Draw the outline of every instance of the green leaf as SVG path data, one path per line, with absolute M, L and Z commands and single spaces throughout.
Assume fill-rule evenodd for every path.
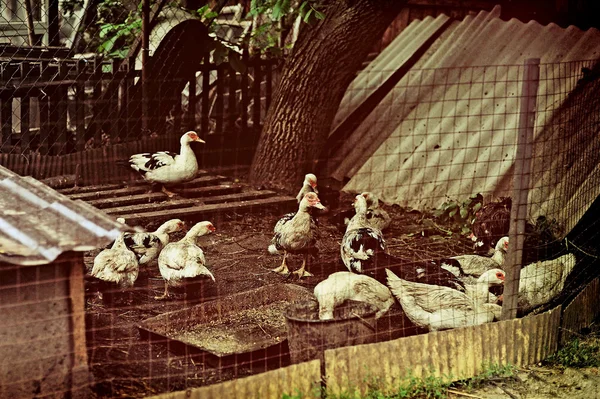
M 283 15 L 282 10 L 282 5 L 281 0 L 279 0 L 273 5 L 272 10 L 272 16 L 273 20 L 277 21 L 280 20 Z
M 468 214 L 468 209 L 464 208 L 461 208 L 460 211 L 460 215 L 461 219 L 466 219 Z
M 454 210 L 450 211 L 448 216 L 451 218 L 455 216 L 457 214 L 458 210 L 458 208 L 455 209 L 452 209 Z
M 315 10 L 314 13 L 315 13 L 315 17 L 320 20 L 321 20 L 325 19 L 325 14 L 317 10 Z
M 197 9 L 196 12 L 197 13 L 199 17 L 203 17 L 205 13 L 209 10 L 209 4 L 207 4 Z
M 316 11 L 311 7 L 306 13 L 303 18 L 304 22 L 310 24 L 312 12 Z
M 475 213 L 479 210 L 481 209 L 482 205 L 482 204 L 483 203 L 479 202 L 475 204 L 473 208 L 473 213 Z
M 244 64 L 240 58 L 239 54 L 231 50 L 229 52 L 229 62 L 232 67 L 236 72 L 241 73 L 245 73 L 247 69 L 246 65 Z

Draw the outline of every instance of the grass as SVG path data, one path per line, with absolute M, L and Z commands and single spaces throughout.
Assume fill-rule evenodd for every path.
M 551 365 L 562 367 L 584 368 L 585 367 L 600 367 L 600 346 L 597 340 L 588 339 L 583 341 L 577 338 L 568 343 L 556 353 L 547 358 L 545 362 Z
M 494 364 L 490 364 L 483 367 L 484 371 L 471 379 L 455 382 L 451 382 L 451 376 L 437 377 L 431 371 L 430 374 L 422 378 L 416 377 L 411 374 L 391 392 L 383 389 L 384 385 L 380 379 L 368 377 L 366 381 L 368 386 L 367 392 L 363 394 L 357 389 L 351 389 L 336 395 L 330 393 L 320 394 L 319 388 L 308 397 L 314 398 L 335 399 L 442 399 L 447 398 L 451 388 L 473 389 L 481 387 L 491 380 L 498 380 L 512 377 L 515 373 L 515 369 L 512 365 L 502 366 Z M 298 392 L 292 395 L 284 394 L 281 399 L 303 399 L 307 398 Z

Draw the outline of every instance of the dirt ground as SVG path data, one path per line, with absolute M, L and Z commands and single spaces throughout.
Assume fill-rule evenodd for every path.
M 565 368 L 537 366 L 534 366 L 518 370 L 513 378 L 489 382 L 485 387 L 473 390 L 460 390 L 464 394 L 449 394 L 450 398 L 467 398 L 465 397 L 492 399 L 546 399 L 550 398 L 591 399 L 600 397 L 600 369 L 593 367 L 580 369 L 576 368 Z
M 286 366 L 290 359 L 282 358 L 258 366 L 228 370 L 209 367 L 182 354 L 169 351 L 164 343 L 153 343 L 141 337 L 137 327 L 140 322 L 151 317 L 197 304 L 179 294 L 167 301 L 158 301 L 153 297 L 161 294 L 164 286 L 156 262 L 141 268 L 136 287 L 124 297 L 108 304 L 97 296 L 95 282 L 87 281 L 87 319 L 90 362 L 96 383 L 94 391 L 98 397 L 136 397 L 210 384 L 262 371 L 267 368 Z M 270 255 L 266 250 L 272 237 L 272 229 L 281 214 L 262 212 L 262 214 L 224 215 L 213 221 L 217 229 L 216 233 L 200 238 L 199 244 L 205 252 L 208 266 L 216 278 L 216 283 L 203 283 L 200 301 L 204 302 L 275 283 L 293 283 L 310 289 L 333 272 L 346 270 L 339 258 L 339 244 L 343 235 L 334 224 L 333 212 L 320 217 L 319 259 L 308 266 L 314 276 L 299 281 L 295 278 L 286 278 L 270 271 L 281 263 L 282 257 Z M 394 206 L 387 208 L 393 217 L 393 224 L 385 234 L 389 250 L 393 254 L 405 260 L 423 260 L 470 252 L 473 244 L 458 234 L 448 235 L 446 231 L 424 220 L 424 215 Z M 300 266 L 301 256 L 292 256 L 288 264 L 292 270 Z M 96 252 L 87 254 L 86 263 L 90 268 Z M 342 197 L 341 203 L 350 207 L 351 196 Z M 172 240 L 178 240 L 184 233 L 173 234 Z M 144 226 L 149 231 L 155 230 L 156 225 Z

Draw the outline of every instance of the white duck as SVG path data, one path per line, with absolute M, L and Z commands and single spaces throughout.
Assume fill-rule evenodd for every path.
M 471 254 L 461 255 L 448 258 L 448 261 L 443 261 L 440 267 L 451 272 L 456 276 L 479 276 L 489 269 L 501 268 L 504 264 L 509 244 L 509 237 L 502 237 L 496 244 L 494 254 L 490 257 Z
M 169 234 L 185 229 L 185 223 L 179 219 L 171 219 L 160 226 L 156 231 L 152 232 L 125 233 L 124 238 L 125 245 L 137 256 L 139 265 L 143 265 L 146 264 L 157 258 L 161 250 L 169 243 L 170 239 Z
M 271 271 L 281 274 L 288 275 L 289 271 L 286 262 L 287 253 L 299 253 L 303 254 L 303 262 L 301 268 L 294 272 L 299 278 L 311 276 L 313 275 L 306 270 L 306 265 L 309 255 L 315 252 L 316 248 L 317 232 L 309 212 L 309 208 L 324 209 L 326 208 L 321 204 L 317 194 L 311 192 L 306 194 L 300 203 L 298 211 L 290 218 L 286 214 L 276 225 L 274 231 L 274 236 L 268 249 L 269 253 L 278 253 L 278 251 L 283 250 L 284 254 L 281 265 Z
M 367 219 L 371 227 L 378 229 L 382 231 L 386 229 L 391 223 L 391 218 L 388 213 L 388 212 L 381 208 L 379 204 L 379 200 L 377 196 L 370 192 L 363 192 L 362 195 L 366 198 L 368 210 L 367 211 Z
M 482 274 L 474 283 L 469 283 L 465 284 L 464 291 L 467 295 L 482 303 L 495 303 L 499 300 L 497 296 L 490 292 L 490 286 L 503 285 L 505 280 L 505 272 L 500 269 L 490 269 Z
M 388 311 L 390 307 L 394 304 L 395 300 L 389 289 L 385 285 L 370 277 L 349 272 L 344 271 L 331 274 L 327 279 L 320 282 L 314 289 L 314 293 L 319 303 L 319 318 L 322 320 L 334 319 L 333 314 L 335 307 L 340 305 L 347 300 L 352 300 L 369 303 L 373 305 L 379 309 L 376 314 L 376 318 L 380 317 Z
M 350 272 L 355 272 L 362 273 L 366 266 L 371 263 L 371 258 L 379 251 L 385 251 L 385 242 L 382 234 L 380 230 L 372 227 L 367 219 L 367 205 L 366 198 L 362 195 L 356 195 L 354 203 L 356 213 L 349 223 L 341 244 L 340 251 L 341 259 Z
M 306 194 L 310 192 L 313 192 L 318 195 L 317 184 L 317 179 L 315 175 L 311 173 L 305 175 L 305 179 L 304 179 L 302 187 L 298 193 L 296 197 L 298 204 L 299 204 Z
M 299 192 L 296 197 L 299 204 L 306 194 L 312 192 L 318 195 L 317 184 L 317 177 L 313 174 L 306 174 L 303 184 Z M 275 234 L 278 232 L 282 225 L 286 223 L 293 218 L 296 214 L 296 212 L 291 212 L 282 216 L 278 221 L 275 226 L 273 231 Z M 318 227 L 318 223 L 316 219 L 312 213 L 312 208 L 310 208 L 309 213 L 311 216 L 311 228 L 315 230 L 315 232 Z M 274 245 L 270 245 L 268 250 L 271 255 L 277 255 L 280 253 Z
M 576 262 L 576 257 L 571 253 L 567 254 L 555 259 L 536 262 L 526 266 L 521 269 L 519 284 L 519 306 L 525 310 L 529 310 L 537 306 L 547 303 L 560 294 L 564 287 L 565 282 L 568 276 L 574 269 Z
M 410 282 L 399 278 L 393 272 L 386 270 L 388 277 L 388 286 L 400 303 L 408 318 L 417 326 L 426 327 L 433 331 L 483 324 L 500 317 L 502 307 L 496 304 L 484 303 L 462 292 L 446 287 Z
M 129 164 L 131 168 L 140 173 L 147 182 L 154 184 L 163 184 L 162 191 L 170 197 L 175 195 L 164 187 L 165 184 L 175 184 L 189 181 L 195 178 L 198 170 L 198 163 L 195 155 L 189 143 L 195 142 L 206 143 L 195 132 L 189 131 L 182 136 L 180 140 L 181 147 L 179 154 L 167 151 L 163 151 L 154 153 L 144 153 L 132 155 L 129 159 Z
M 196 243 L 196 237 L 205 235 L 216 230 L 212 223 L 207 221 L 203 221 L 194 225 L 180 241 L 167 244 L 160 253 L 158 260 L 159 268 L 161 275 L 165 281 L 165 288 L 163 296 L 155 297 L 155 299 L 163 299 L 168 297 L 168 286 L 176 287 L 182 285 L 183 279 L 189 279 L 201 276 L 205 276 L 215 281 L 215 279 L 213 275 L 206 266 L 206 261 L 203 251 Z
M 132 287 L 137 279 L 139 272 L 139 265 L 135 254 L 127 248 L 124 242 L 124 233 L 121 233 L 115 241 L 111 248 L 102 250 L 94 259 L 91 275 L 98 279 L 108 283 L 113 283 L 117 285 L 122 289 Z

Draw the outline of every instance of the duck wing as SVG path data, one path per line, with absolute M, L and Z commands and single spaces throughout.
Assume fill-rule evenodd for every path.
M 156 257 L 161 246 L 161 241 L 154 233 L 126 233 L 124 236 L 124 242 L 126 247 L 135 254 L 139 262 L 143 264 L 148 262 Z
M 347 231 L 342 240 L 341 251 L 342 260 L 346 266 L 351 271 L 356 271 L 362 273 L 365 265 L 378 251 L 385 251 L 385 242 L 381 233 L 377 230 L 369 228 L 360 228 Z
M 176 153 L 168 151 L 162 151 L 154 153 L 145 153 L 132 155 L 129 160 L 130 166 L 135 170 L 141 172 L 146 172 L 158 169 L 165 166 L 171 165 L 175 163 L 176 159 L 179 155 Z

